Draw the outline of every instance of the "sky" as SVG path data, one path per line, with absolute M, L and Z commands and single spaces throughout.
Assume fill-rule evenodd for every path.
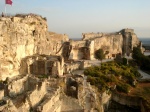
M 29 13 L 35 13 L 47 18 L 48 26 L 48 30 L 51 31 L 63 34 L 67 34 L 70 38 L 82 38 L 82 33 L 99 32 L 104 32 L 106 33 L 119 31 L 124 28 L 130 28 L 134 29 L 138 37 L 149 37 L 150 39 L 150 0 L 11 0 L 13 1 L 13 5 L 12 6 L 8 5 L 6 5 L 6 11 L 8 14 Z M 0 0 L 0 13 L 5 11 L 5 0 Z

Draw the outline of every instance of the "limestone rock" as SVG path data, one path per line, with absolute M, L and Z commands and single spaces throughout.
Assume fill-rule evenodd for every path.
M 48 30 L 47 21 L 43 18 L 40 16 L 32 14 L 27 14 L 29 15 L 15 15 L 17 16 L 6 18 L 8 17 L 0 17 L 0 44 L 1 42 L 0 49 L 0 68 L 1 76 L 0 80 L 5 80 L 7 76 L 8 77 L 11 77 L 15 75 L 20 75 L 20 73 L 14 71 L 19 71 L 21 65 L 21 59 L 27 57 L 25 56 L 30 56 L 36 54 L 59 55 L 60 55 L 62 51 L 61 46 L 62 46 L 64 42 L 69 40 L 67 35 L 65 35 L 53 33 L 48 32 Z

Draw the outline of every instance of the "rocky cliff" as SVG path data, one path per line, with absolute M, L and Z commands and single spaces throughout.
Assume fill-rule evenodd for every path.
M 4 79 L 3 80 L 7 77 L 10 77 L 21 74 L 19 72 L 21 60 L 27 56 L 31 56 L 35 54 L 39 54 L 56 55 L 61 54 L 61 49 L 60 49 L 63 43 L 64 42 L 68 41 L 68 37 L 67 35 L 57 34 L 53 32 L 48 32 L 48 28 L 46 19 L 40 16 L 32 14 L 28 14 L 30 15 L 17 15 L 13 17 L 0 17 L 0 65 L 0 79 Z

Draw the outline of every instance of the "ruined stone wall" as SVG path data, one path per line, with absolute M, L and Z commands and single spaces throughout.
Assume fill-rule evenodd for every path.
M 130 33 L 128 32 L 133 33 L 134 33 L 134 30 L 132 29 L 125 28 L 127 29 L 122 29 L 121 32 L 124 33 Z
M 41 17 L 36 15 L 30 15 L 29 13 L 29 15 L 14 17 L 0 17 L 0 44 L 1 42 L 0 49 L 0 67 L 1 77 L 0 79 L 5 80 L 7 76 L 8 77 L 12 77 L 20 74 L 19 70 L 21 61 L 21 59 L 34 54 L 45 54 L 49 55 L 50 54 L 54 55 L 55 54 L 60 55 L 62 52 L 62 50 L 60 49 L 63 44 L 63 42 L 68 41 L 68 36 L 54 33 L 53 34 L 48 32 L 48 30 L 47 21 Z M 59 51 L 57 54 L 56 52 L 59 50 Z
M 36 85 L 36 89 L 30 93 L 29 92 L 27 99 L 29 100 L 29 104 L 30 102 L 32 107 L 34 107 L 38 105 L 36 104 L 40 104 L 39 103 L 43 98 L 46 93 L 47 93 L 46 86 L 46 81 L 42 82 L 38 82 L 41 83 Z
M 45 75 L 51 76 L 54 75 L 59 75 L 59 76 L 63 75 L 64 59 L 62 56 L 57 56 L 41 55 L 32 55 L 34 56 L 29 56 L 25 58 L 24 57 L 21 61 L 20 73 L 24 75 L 29 74 L 38 75 L 36 76 Z
M 133 47 L 137 47 L 138 44 L 139 46 L 139 39 L 137 39 L 137 35 L 136 34 L 132 34 L 132 50 L 133 48 Z
M 61 55 L 62 54 L 62 50 L 64 43 L 65 42 L 69 41 L 69 39 L 67 35 L 65 34 L 59 34 L 52 32 L 54 33 L 50 32 L 52 33 L 49 33 L 49 38 L 47 39 L 49 42 L 49 47 L 48 45 L 49 49 L 48 47 L 49 51 L 50 54 L 54 54 Z
M 17 96 L 17 95 L 22 93 L 28 90 L 28 76 L 24 76 L 24 77 L 17 78 L 12 80 L 10 84 L 8 84 L 8 89 L 9 91 L 8 96 L 12 97 Z
M 63 71 L 64 63 L 64 58 L 61 56 L 49 56 L 48 60 L 46 62 L 46 68 L 49 67 L 50 62 L 54 62 L 56 64 L 52 65 L 54 66 L 56 70 L 54 70 L 56 74 L 50 74 L 53 75 L 57 75 L 62 76 L 63 74 L 64 69 Z M 46 70 L 47 72 L 48 74 L 48 70 Z
M 71 51 L 69 55 L 70 55 L 69 58 L 69 59 L 82 60 L 82 59 L 89 60 L 94 59 L 94 41 L 90 40 L 83 40 L 81 41 L 70 41 L 70 44 L 72 47 Z
M 111 58 L 113 54 L 122 53 L 123 39 L 122 35 L 118 34 L 119 35 L 112 35 L 104 37 L 94 39 L 94 49 L 95 51 L 101 48 L 102 50 L 103 48 L 104 52 L 108 51 L 108 55 L 107 53 L 106 58 Z
M 40 83 L 40 80 L 35 77 L 32 77 L 28 75 L 24 75 L 26 76 L 17 76 L 10 79 L 7 79 L 4 90 L 5 96 L 15 97 L 23 93 L 26 93 L 28 91 L 33 91 L 37 89 L 38 87 L 39 89 L 40 91 L 41 89 L 41 87 L 44 91 L 46 89 L 43 89 L 45 87 L 42 87 L 42 85 L 44 83 Z M 43 81 L 46 86 L 46 81 Z
M 90 53 L 90 60 L 96 59 L 95 58 L 95 52 L 94 45 L 95 47 L 94 43 L 95 45 L 94 40 L 91 40 L 89 45 Z
M 138 47 L 136 46 L 140 45 L 140 42 L 135 33 L 131 31 L 132 32 L 121 31 L 125 33 L 122 33 L 123 37 L 123 54 L 128 55 L 126 56 L 130 56 L 132 52 L 133 48 L 134 47 Z
M 82 61 L 80 67 L 80 69 L 84 69 L 83 70 L 87 68 L 92 66 L 92 64 L 91 64 L 87 61 Z
M 122 31 L 125 34 L 120 33 L 100 34 L 91 33 L 83 34 L 84 37 L 81 39 L 85 41 L 74 41 L 70 42 L 72 46 L 72 49 L 70 55 L 70 59 L 84 59 L 85 55 L 89 55 L 89 58 L 87 57 L 86 59 L 91 59 L 91 60 L 95 59 L 95 51 L 101 48 L 102 49 L 103 49 L 105 53 L 107 52 L 105 59 L 106 58 L 110 58 L 115 57 L 116 54 L 122 54 L 123 52 L 128 53 L 128 54 L 132 52 L 132 48 L 130 51 L 129 46 L 133 45 L 134 46 L 138 44 L 138 40 L 136 36 L 134 36 L 134 33 L 130 33 L 130 32 L 127 33 Z M 89 54 L 86 54 L 81 50 L 79 50 L 85 48 L 83 47 L 87 47 L 89 49 L 89 53 L 86 51 Z M 130 36 L 128 36 L 128 33 L 133 34 L 131 35 L 131 39 L 133 35 L 134 40 L 129 40 Z
M 78 59 L 82 59 L 84 54 L 83 53 L 80 49 L 81 49 L 81 48 L 86 46 L 86 41 L 70 41 L 70 45 L 72 46 L 72 49 L 70 53 L 69 59 L 73 59 L 77 60 Z
M 64 69 L 65 74 L 66 73 L 70 73 L 70 72 L 75 70 L 80 69 L 81 65 L 81 62 L 76 62 L 72 63 L 69 63 L 65 64 Z
M 100 49 L 100 48 L 104 50 L 104 52 L 108 52 L 107 53 L 105 58 L 110 58 L 115 57 L 119 52 L 119 54 L 128 55 L 128 56 L 131 55 L 133 48 L 134 47 L 138 46 L 140 44 L 139 41 L 139 40 L 134 32 L 134 30 L 132 29 L 124 29 L 119 32 L 110 33 L 106 33 L 101 35 L 99 33 L 97 34 L 95 33 L 91 33 L 83 34 L 83 36 L 82 40 L 87 40 L 91 41 L 91 46 L 90 44 L 89 46 L 91 54 L 90 52 L 90 59 L 94 59 L 94 55 L 93 55 L 96 50 Z M 93 44 L 92 42 L 93 40 L 94 42 Z
M 82 33 L 82 40 L 87 40 L 101 37 L 103 36 L 103 33 Z
M 7 80 L 6 84 L 5 85 L 4 91 L 5 95 L 1 97 L 6 101 L 6 104 L 2 104 L 0 107 L 0 110 L 5 111 L 14 112 L 19 112 L 23 111 L 26 112 L 31 111 L 31 107 L 33 110 L 39 104 L 46 94 L 47 92 L 47 87 L 46 89 L 47 84 L 47 80 L 38 79 L 38 78 L 30 76 L 26 76 L 22 77 L 21 76 L 17 76 L 17 77 Z

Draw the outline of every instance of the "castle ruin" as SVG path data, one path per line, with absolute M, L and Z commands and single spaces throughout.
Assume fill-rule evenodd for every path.
M 31 111 L 38 112 L 82 112 L 84 111 L 97 112 L 96 108 L 103 112 L 104 110 L 102 105 L 108 101 L 111 96 L 105 94 L 101 96 L 103 102 L 99 102 L 97 92 L 87 81 L 83 74 L 73 74 L 73 70 L 83 70 L 93 64 L 84 60 L 95 60 L 95 51 L 99 49 L 103 49 L 106 54 L 106 59 L 111 59 L 115 58 L 117 54 L 125 55 L 130 56 L 132 52 L 133 47 L 138 46 L 140 43 L 133 29 L 124 29 L 120 31 L 113 33 L 82 33 L 82 39 L 78 41 L 70 40 L 66 34 L 58 34 L 53 32 L 49 32 L 46 19 L 40 16 L 32 14 L 26 15 L 18 15 L 11 17 L 0 17 L 0 81 L 0 111 L 5 112 L 27 112 Z M 77 99 L 71 99 L 73 98 L 64 95 L 63 91 L 67 94 L 76 98 Z M 105 99 L 106 95 L 108 97 Z

